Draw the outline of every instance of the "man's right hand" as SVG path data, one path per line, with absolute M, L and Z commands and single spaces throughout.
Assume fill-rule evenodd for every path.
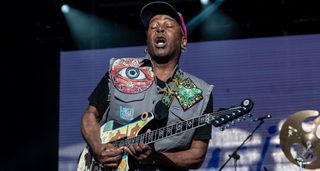
M 121 160 L 121 157 L 124 150 L 123 147 L 118 148 L 109 143 L 105 144 L 101 144 L 96 146 L 97 147 L 92 148 L 95 156 L 101 164 L 105 167 L 117 168 Z

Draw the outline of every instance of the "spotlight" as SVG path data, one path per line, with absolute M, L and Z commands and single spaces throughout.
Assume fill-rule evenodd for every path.
M 67 13 L 71 10 L 70 9 L 69 5 L 65 4 L 61 6 L 61 11 L 66 14 Z
M 209 4 L 209 0 L 200 0 L 202 6 L 203 5 L 204 6 Z

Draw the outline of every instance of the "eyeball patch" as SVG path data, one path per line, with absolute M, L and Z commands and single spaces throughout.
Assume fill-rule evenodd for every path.
M 154 80 L 154 74 L 152 71 L 151 67 L 147 66 L 145 66 L 141 67 L 141 60 L 134 58 L 123 58 L 115 60 L 110 69 L 110 76 L 113 84 L 116 88 L 118 90 L 123 93 L 130 94 L 134 94 L 142 92 L 148 89 L 152 84 Z

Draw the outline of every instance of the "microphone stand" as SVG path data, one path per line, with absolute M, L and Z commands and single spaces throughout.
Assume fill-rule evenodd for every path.
M 245 143 L 246 141 L 252 137 L 254 133 L 264 122 L 263 118 L 259 123 L 251 133 L 252 134 L 249 134 L 247 138 L 243 141 L 241 145 L 237 147 L 237 149 L 230 155 L 229 156 L 228 160 L 222 165 L 218 171 L 221 171 L 225 166 L 231 159 L 232 158 L 234 158 L 235 162 L 235 171 L 236 171 L 236 168 L 237 164 L 236 166 L 237 162 L 236 164 L 237 160 L 241 159 L 240 158 L 240 155 L 237 153 L 240 149 Z

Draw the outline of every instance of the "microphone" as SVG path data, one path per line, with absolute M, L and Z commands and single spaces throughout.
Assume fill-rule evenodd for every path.
M 253 120 L 254 122 L 259 121 L 263 121 L 261 120 L 272 118 L 272 115 L 270 114 L 268 114 L 262 117 L 257 118 Z

